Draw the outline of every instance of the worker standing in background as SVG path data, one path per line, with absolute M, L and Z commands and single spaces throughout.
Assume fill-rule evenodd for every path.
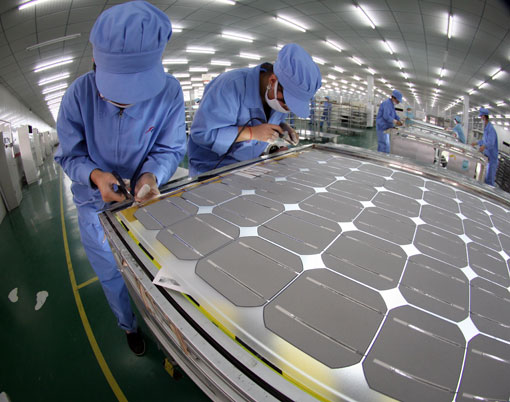
M 494 186 L 495 184 L 495 180 L 498 164 L 498 139 L 496 131 L 489 119 L 489 111 L 485 108 L 480 108 L 479 114 L 484 124 L 484 131 L 482 140 L 472 143 L 472 146 L 480 145 L 479 151 L 484 153 L 488 158 L 488 163 L 485 183 Z
M 456 123 L 457 124 L 453 127 L 452 131 L 459 141 L 465 144 L 466 144 L 466 140 L 461 124 L 461 117 L 459 116 L 455 116 L 454 120 Z
M 383 132 L 386 130 L 398 126 L 402 126 L 400 119 L 395 110 L 395 105 L 399 104 L 402 100 L 402 94 L 397 90 L 393 90 L 391 98 L 389 98 L 381 103 L 376 119 L 376 129 L 378 140 L 378 151 L 389 153 L 390 149 L 389 134 Z
M 405 121 L 405 125 L 407 126 L 411 126 L 413 122 L 414 116 L 413 112 L 411 107 L 408 107 L 406 111 L 405 117 L 406 115 Z
M 321 75 L 318 67 L 307 52 L 297 44 L 289 44 L 280 49 L 275 64 L 265 63 L 253 68 L 241 68 L 224 73 L 215 78 L 206 86 L 200 106 L 194 117 L 188 143 L 189 169 L 190 175 L 194 176 L 216 168 L 238 162 L 255 158 L 264 153 L 269 144 L 275 141 L 286 131 L 291 138 L 291 142 L 295 145 L 299 140 L 293 129 L 287 125 L 280 127 L 290 110 L 302 119 L 309 116 L 309 102 L 321 85 Z
M 167 183 L 185 154 L 186 139 L 183 95 L 178 81 L 164 72 L 161 57 L 173 30 L 168 16 L 153 5 L 142 1 L 134 1 L 115 6 L 102 13 L 95 22 L 90 34 L 95 65 L 94 70 L 80 77 L 72 83 L 63 97 L 57 122 L 57 132 L 61 143 L 54 157 L 72 181 L 73 200 L 77 207 L 81 239 L 90 263 L 97 275 L 120 328 L 126 332 L 129 347 L 137 356 L 145 353 L 145 342 L 138 328 L 136 318 L 132 310 L 127 289 L 105 236 L 97 215 L 110 202 L 124 201 L 125 196 L 113 190 L 119 183 L 112 172 L 117 172 L 121 178 L 130 178 L 136 201 L 143 202 L 159 194 L 158 186 Z
M 327 121 L 327 124 L 328 132 L 331 126 L 331 118 L 332 104 L 331 104 L 329 96 L 325 96 L 325 100 L 323 103 L 323 110 L 321 118 L 320 127 L 321 131 L 322 130 L 324 121 Z

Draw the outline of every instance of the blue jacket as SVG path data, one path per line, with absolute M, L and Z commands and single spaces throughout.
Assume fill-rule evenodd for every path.
M 382 102 L 379 108 L 378 113 L 376 119 L 376 131 L 383 131 L 388 129 L 394 127 L 394 120 L 400 120 L 399 116 L 396 114 L 394 105 L 390 97 L 388 99 Z
M 238 133 L 238 127 L 259 125 L 265 122 L 277 125 L 285 119 L 286 114 L 271 110 L 269 121 L 267 121 L 259 90 L 260 66 L 252 68 L 245 68 L 233 70 L 222 74 L 215 78 L 206 86 L 200 106 L 195 115 L 191 128 L 188 144 L 189 168 L 190 176 L 194 176 L 212 169 L 245 160 L 256 158 L 264 152 L 269 143 L 253 140 L 234 143 Z M 259 118 L 263 122 L 256 120 L 249 121 L 253 118 Z M 228 152 L 222 161 L 221 159 Z
M 92 186 L 89 178 L 92 171 L 97 168 L 107 172 L 117 171 L 121 177 L 136 180 L 142 173 L 151 172 L 156 176 L 159 185 L 167 182 L 184 156 L 186 143 L 184 105 L 182 91 L 177 80 L 168 74 L 165 88 L 156 97 L 124 109 L 121 113 L 119 108 L 100 98 L 95 82 L 95 72 L 89 72 L 73 82 L 64 95 L 60 108 L 57 123 L 57 128 L 60 144 L 54 158 L 73 182 L 71 187 L 76 205 L 97 211 L 105 207 L 98 189 Z M 132 177 L 140 166 L 138 177 Z
M 489 158 L 489 163 L 493 163 L 497 162 L 498 158 L 498 139 L 496 131 L 490 121 L 484 128 L 483 138 L 478 143 L 478 145 L 485 145 L 484 154 Z
M 466 144 L 466 140 L 462 127 L 460 123 L 456 124 L 452 130 L 453 131 L 457 134 L 459 141 L 465 144 Z

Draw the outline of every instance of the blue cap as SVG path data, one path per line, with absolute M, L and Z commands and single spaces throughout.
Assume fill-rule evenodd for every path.
M 402 96 L 401 92 L 397 90 L 393 90 L 392 95 L 394 97 L 398 100 L 399 104 L 402 100 Z
M 285 102 L 292 112 L 302 118 L 308 117 L 309 113 L 309 101 L 321 86 L 321 74 L 319 68 L 308 53 L 300 46 L 296 44 L 288 44 L 279 51 L 273 70 L 279 82 L 282 85 Z
M 454 117 L 454 118 L 459 124 L 461 121 L 461 117 L 457 115 L 457 116 Z
M 93 46 L 93 55 L 96 66 L 96 84 L 99 91 L 104 97 L 115 102 L 129 104 L 144 101 L 157 95 L 164 87 L 166 78 L 161 59 L 164 50 L 172 32 L 171 24 L 167 15 L 154 6 L 144 1 L 133 1 L 112 7 L 101 14 L 96 21 L 90 33 L 90 41 Z
M 489 110 L 485 108 L 480 108 L 479 113 L 479 117 L 483 116 L 484 115 L 489 116 Z

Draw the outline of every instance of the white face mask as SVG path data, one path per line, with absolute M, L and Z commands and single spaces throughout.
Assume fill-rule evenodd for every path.
M 269 99 L 268 97 L 268 93 L 271 87 L 270 83 L 266 89 L 265 95 L 265 99 L 268 105 L 274 110 L 278 112 L 285 113 L 289 113 L 290 111 L 283 108 L 279 101 L 277 99 L 277 95 L 278 81 L 276 81 L 274 85 L 274 99 Z
M 129 107 L 133 105 L 134 104 L 121 104 L 114 101 L 112 101 L 106 98 L 101 94 L 100 93 L 100 97 L 107 102 L 119 108 L 124 109 Z

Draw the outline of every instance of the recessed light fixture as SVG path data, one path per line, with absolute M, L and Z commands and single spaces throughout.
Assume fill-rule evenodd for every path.
M 201 47 L 191 46 L 186 48 L 186 52 L 191 53 L 209 54 L 213 54 L 215 53 L 215 49 L 213 48 Z
M 73 62 L 73 60 L 70 56 L 66 58 L 61 58 L 40 64 L 35 67 L 34 72 L 38 72 L 45 71 L 45 70 L 57 67 L 68 64 Z
M 242 52 L 239 55 L 239 57 L 250 59 L 259 60 L 261 59 L 261 56 L 257 54 Z
M 210 63 L 211 65 L 224 66 L 231 66 L 231 62 L 227 60 L 218 60 L 212 59 Z
M 361 66 L 362 64 L 362 62 L 354 56 L 352 56 L 351 59 L 352 61 Z
M 188 64 L 188 59 L 163 59 L 162 64 L 166 65 L 179 64 Z
M 21 4 L 18 8 L 18 10 L 23 10 L 23 9 L 31 7 L 44 2 L 44 1 L 48 1 L 46 0 L 32 0 L 27 2 L 23 4 Z
M 251 43 L 253 42 L 253 38 L 252 37 L 236 33 L 230 32 L 224 32 L 220 35 L 224 38 L 234 40 L 242 41 Z
M 43 95 L 46 94 L 60 90 L 64 89 L 68 87 L 68 85 L 67 83 L 64 83 L 50 87 L 44 88 L 42 92 Z
M 70 75 L 70 73 L 66 72 L 67 73 L 63 73 L 48 77 L 39 81 L 38 84 L 40 86 L 48 84 L 54 82 L 64 79 L 68 78 Z
M 215 0 L 216 2 L 230 5 L 236 5 L 236 4 L 235 0 Z
M 373 69 L 369 68 L 367 68 L 367 70 L 371 75 L 375 75 L 376 73 Z
M 321 58 L 314 56 L 312 56 L 313 61 L 318 64 L 323 65 L 325 64 L 325 60 L 324 60 Z
M 342 48 L 337 44 L 336 43 L 329 40 L 325 40 L 325 43 L 331 47 L 339 52 L 342 52 Z
M 44 99 L 46 101 L 53 100 L 51 99 L 61 98 L 65 93 L 65 91 L 59 91 L 61 92 L 52 93 L 51 95 L 47 95 Z
M 279 16 L 275 17 L 276 20 L 277 21 L 293 28 L 296 29 L 300 30 L 302 32 L 306 32 L 306 28 L 301 25 L 298 23 L 286 17 L 282 17 Z
M 497 79 L 497 78 L 504 70 L 501 69 L 501 67 L 498 71 L 491 76 L 491 79 Z
M 393 55 L 394 52 L 393 51 L 389 43 L 390 42 L 388 42 L 385 40 L 383 40 L 383 42 L 387 49 L 390 54 Z
M 345 72 L 344 71 L 341 67 L 338 66 L 334 66 L 332 69 L 341 73 Z
M 373 29 L 377 28 L 372 20 L 363 8 L 358 4 L 359 5 L 355 5 L 355 6 L 357 10 L 365 19 L 372 28 Z
M 76 33 L 78 34 L 74 34 L 61 37 L 53 39 L 33 45 L 26 48 L 27 51 L 29 51 L 37 49 L 46 46 L 61 42 L 68 40 L 71 40 L 77 38 L 81 36 L 81 33 Z
M 190 77 L 190 74 L 188 73 L 177 73 L 173 74 L 174 77 L 179 78 L 186 78 Z
M 452 35 L 453 25 L 453 14 L 449 14 L 448 20 L 447 33 L 448 38 L 450 39 Z

